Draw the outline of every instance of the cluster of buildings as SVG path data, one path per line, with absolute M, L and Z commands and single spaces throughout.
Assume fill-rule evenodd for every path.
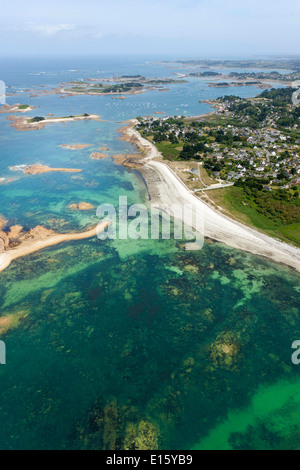
M 279 131 L 271 128 L 253 129 L 246 127 L 242 129 L 228 126 L 228 130 L 234 136 L 238 136 L 246 139 L 241 142 L 236 142 L 230 148 L 216 143 L 211 144 L 213 151 L 213 155 L 218 161 L 222 162 L 223 169 L 219 172 L 214 172 L 214 176 L 221 177 L 229 181 L 249 177 L 268 179 L 271 184 L 275 184 L 281 186 L 283 181 L 286 183 L 282 187 L 289 187 L 300 184 L 300 168 L 299 145 L 290 141 L 290 137 L 284 135 Z
M 227 182 L 254 177 L 260 179 L 269 181 L 266 189 L 271 190 L 270 186 L 274 185 L 283 188 L 289 188 L 300 184 L 300 156 L 299 146 L 300 142 L 292 138 L 288 132 L 283 132 L 272 126 L 276 118 L 276 113 L 259 128 L 247 127 L 247 116 L 245 116 L 245 126 L 223 125 L 212 127 L 209 123 L 205 126 L 193 126 L 183 118 L 155 118 L 149 117 L 141 119 L 140 129 L 149 135 L 162 136 L 166 140 L 177 138 L 180 143 L 190 143 L 189 138 L 192 132 L 199 136 L 199 141 L 205 141 L 205 145 L 209 148 L 209 152 L 206 156 L 198 154 L 204 159 L 212 159 L 218 162 L 218 171 L 212 171 L 214 177 Z M 229 113 L 226 105 L 219 103 L 217 114 Z M 213 134 L 220 133 L 225 136 L 224 141 L 219 142 L 210 136 Z M 228 143 L 225 137 L 229 136 Z

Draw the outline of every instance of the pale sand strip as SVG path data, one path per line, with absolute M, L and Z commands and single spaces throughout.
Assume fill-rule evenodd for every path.
M 99 121 L 101 120 L 99 115 L 77 116 L 72 117 L 52 118 L 45 119 L 42 121 L 34 122 L 30 122 L 30 118 L 25 118 L 13 115 L 11 115 L 6 118 L 11 122 L 12 126 L 18 130 L 23 131 L 30 130 L 43 129 L 47 124 L 54 123 L 61 123 L 78 121 L 83 120 L 94 120 Z
M 89 115 L 87 116 L 77 116 L 71 117 L 57 118 L 45 119 L 44 121 L 40 121 L 41 124 L 57 123 L 64 122 L 84 120 L 96 120 L 100 119 L 100 116 L 98 115 Z M 34 123 L 32 124 L 37 124 L 35 123 Z
M 277 240 L 232 219 L 219 212 L 198 198 L 179 178 L 168 165 L 152 159 L 161 156 L 155 146 L 147 140 L 141 137 L 138 131 L 131 127 L 138 122 L 132 119 L 128 128 L 122 131 L 132 143 L 138 142 L 138 148 L 143 151 L 146 156 L 144 160 L 146 165 L 138 170 L 141 171 L 147 183 L 149 192 L 151 199 L 151 204 L 172 214 L 168 208 L 177 204 L 181 209 L 186 204 L 193 204 L 193 221 L 197 217 L 203 219 L 204 229 L 204 236 L 211 238 L 232 247 L 262 256 L 270 258 L 275 261 L 289 266 L 300 272 L 300 249 Z M 181 219 L 179 213 L 176 218 Z
M 79 233 L 59 234 L 51 236 L 45 240 L 41 240 L 33 241 L 30 243 L 22 244 L 16 248 L 11 250 L 6 251 L 0 254 L 0 272 L 7 268 L 11 263 L 14 260 L 18 258 L 23 257 L 36 252 L 42 249 L 59 244 L 63 242 L 81 240 L 85 239 L 90 238 L 105 230 L 110 223 L 106 221 L 99 224 L 92 229 L 86 232 Z
M 29 165 L 24 171 L 25 174 L 29 174 L 34 175 L 46 173 L 51 172 L 61 172 L 72 173 L 79 172 L 83 171 L 81 169 L 61 168 L 54 168 L 38 164 L 32 164 L 34 165 Z

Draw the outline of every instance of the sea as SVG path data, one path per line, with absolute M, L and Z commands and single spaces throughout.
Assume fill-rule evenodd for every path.
M 94 238 L 64 243 L 16 260 L 0 276 L 0 317 L 11 318 L 11 328 L 0 337 L 6 347 L 6 364 L 0 365 L 0 449 L 159 449 L 163 450 L 220 449 L 300 449 L 300 367 L 292 363 L 292 342 L 300 340 L 299 303 L 299 274 L 289 268 L 210 240 L 198 251 L 186 251 L 180 240 L 102 240 Z M 69 81 L 132 75 L 173 78 L 187 70 L 178 64 L 162 64 L 155 57 L 88 57 L 0 59 L 0 79 L 6 83 L 7 104 L 27 104 L 37 107 L 25 116 L 99 114 L 102 120 L 53 123 L 40 130 L 18 131 L 11 126 L 6 114 L 0 114 L 0 212 L 10 225 L 22 225 L 26 231 L 40 224 L 59 233 L 79 232 L 97 224 L 96 207 L 105 203 L 117 205 L 120 196 L 127 196 L 129 204 L 150 202 L 145 181 L 137 170 L 118 166 L 113 159 L 93 160 L 89 154 L 105 147 L 108 156 L 138 152 L 131 144 L 120 140 L 119 130 L 127 119 L 161 113 L 156 116 L 195 116 L 212 111 L 210 105 L 198 101 L 215 99 L 225 93 L 243 97 L 254 97 L 262 91 L 252 86 L 232 87 L 227 90 L 208 87 L 208 78 L 188 78 L 187 83 L 169 84 L 164 91 L 152 90 L 118 100 L 111 96 L 75 96 L 62 98 L 57 93 L 31 97 L 35 90 L 49 90 Z M 10 168 L 35 163 L 56 167 L 82 169 L 81 173 L 49 173 L 32 176 Z M 68 206 L 83 201 L 92 204 L 94 211 L 73 211 Z M 86 143 L 92 146 L 79 150 L 68 150 L 60 146 Z

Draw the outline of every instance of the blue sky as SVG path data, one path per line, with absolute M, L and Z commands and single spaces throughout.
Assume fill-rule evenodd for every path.
M 0 21 L 0 51 L 1 55 L 79 54 L 114 54 L 128 52 L 134 54 L 216 57 L 245 56 L 270 54 L 279 55 L 293 55 L 300 54 L 300 41 L 299 28 L 300 0 L 210 0 L 29 0 L 8 0 L 1 6 Z

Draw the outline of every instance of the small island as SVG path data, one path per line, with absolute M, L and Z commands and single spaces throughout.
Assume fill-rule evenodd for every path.
M 11 171 L 21 171 L 26 174 L 34 175 L 47 173 L 52 172 L 63 172 L 72 173 L 79 172 L 83 171 L 81 169 L 61 168 L 53 168 L 39 164 L 34 164 L 30 165 L 22 165 L 10 167 Z
M 13 105 L 9 105 L 7 104 L 2 107 L 4 108 L 0 108 L 0 114 L 9 113 L 22 113 L 29 112 L 37 108 L 33 106 L 29 106 L 28 104 L 20 104 L 18 103 Z
M 84 81 L 75 81 L 63 84 L 56 90 L 58 94 L 65 96 L 71 96 L 80 94 L 89 95 L 132 95 L 142 93 L 148 90 L 154 90 L 163 91 L 165 85 L 170 85 L 175 84 L 186 83 L 186 80 L 182 79 L 168 78 L 157 78 L 155 79 L 138 76 L 131 77 L 124 76 L 120 77 L 116 77 L 104 79 L 97 79 L 91 78 Z M 124 99 L 124 96 L 119 96 L 118 99 Z
M 107 158 L 108 156 L 107 154 L 98 152 L 94 152 L 89 156 L 93 159 L 97 159 L 98 160 Z
M 61 147 L 61 148 L 69 150 L 81 150 L 92 146 L 92 144 L 63 144 L 59 146 Z
M 36 116 L 32 118 L 25 118 L 12 115 L 7 118 L 11 123 L 12 127 L 20 131 L 43 129 L 46 125 L 55 123 L 59 123 L 72 122 L 82 120 L 100 120 L 100 116 L 95 114 L 89 115 L 91 114 L 83 113 L 85 114 L 75 116 L 71 115 L 62 117 L 48 117 L 46 118 L 42 116 Z

